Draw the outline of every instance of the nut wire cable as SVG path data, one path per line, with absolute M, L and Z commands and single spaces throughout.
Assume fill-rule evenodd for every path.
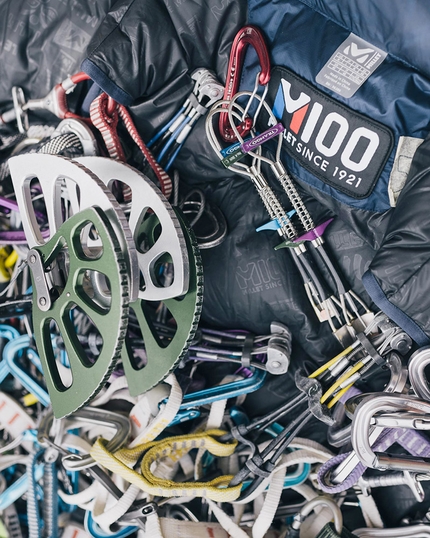
M 306 395 L 300 393 L 292 400 L 261 417 L 254 420 L 248 425 L 239 426 L 239 431 L 242 436 L 256 429 L 263 430 L 267 428 L 298 406 L 306 401 L 307 399 Z M 235 437 L 231 432 L 221 437 L 219 441 L 225 442 L 229 441 Z
M 298 232 L 287 215 L 282 205 L 265 178 L 261 173 L 261 163 L 266 162 L 273 167 L 274 162 L 261 155 L 261 145 L 255 151 L 248 152 L 248 156 L 252 157 L 251 166 L 238 162 L 228 167 L 230 170 L 251 179 L 272 220 L 277 221 L 280 227 L 277 231 L 287 243 L 292 243 L 298 236 Z M 331 312 L 335 312 L 335 316 L 339 320 L 333 301 L 329 298 L 325 288 L 324 280 L 320 275 L 311 258 L 307 253 L 305 247 L 293 244 L 290 250 L 297 266 L 302 275 L 308 274 L 311 282 L 318 293 L 320 307 L 327 312 L 327 318 L 334 333 L 335 329 L 331 319 Z M 215 104 L 207 116 L 206 123 L 206 133 L 211 146 L 222 161 L 221 145 L 215 133 L 212 119 L 214 115 L 223 113 L 225 102 L 221 101 Z M 301 213 L 306 215 L 307 210 L 291 181 L 287 184 L 290 191 L 290 197 L 294 199 L 294 204 L 300 209 Z M 244 111 L 236 102 L 228 102 L 228 111 L 232 119 L 241 119 Z M 343 309 L 346 322 L 352 317 L 344 307 L 345 303 L 341 297 L 340 303 Z M 282 140 L 280 134 L 278 140 L 277 157 L 279 161 Z M 303 281 L 307 282 L 309 278 L 305 277 Z M 249 95 L 248 91 L 240 94 Z M 243 142 L 243 139 L 239 136 L 239 140 Z M 236 128 L 233 122 L 232 127 Z M 257 95 L 257 99 L 262 99 Z
M 303 200 L 297 190 L 287 171 L 281 161 L 282 133 L 278 133 L 278 138 L 275 161 L 263 156 L 261 153 L 256 153 L 252 151 L 247 151 L 251 156 L 268 164 L 287 195 L 296 212 L 301 224 L 306 232 L 315 231 L 316 227 L 312 218 Z M 346 324 L 349 324 L 349 315 L 345 301 L 346 300 L 357 318 L 365 325 L 353 300 L 357 295 L 351 296 L 348 289 L 346 290 L 338 270 L 324 248 L 322 235 L 317 233 L 314 238 L 310 240 L 320 256 L 335 284 L 341 304 L 341 308 Z M 241 91 L 232 97 L 228 110 L 229 121 L 235 135 L 240 143 L 244 144 L 244 140 L 239 132 L 234 122 L 233 113 L 233 108 L 236 104 L 237 100 L 243 97 L 256 98 L 267 112 L 271 121 L 276 122 L 275 116 L 264 98 L 247 91 Z M 365 310 L 367 314 L 370 311 L 360 298 L 359 303 Z
M 334 393 L 336 393 L 329 403 L 327 408 L 331 409 L 356 381 L 360 379 L 374 366 L 374 362 L 371 356 L 366 354 L 364 358 L 359 359 L 352 367 L 350 362 L 354 355 L 362 348 L 360 340 L 356 340 L 353 344 L 324 364 L 307 377 L 314 379 L 320 377 L 320 382 L 325 380 L 327 374 L 335 375 L 335 370 L 342 366 L 336 379 L 323 395 L 320 402 L 323 403 Z M 372 337 L 372 344 L 375 348 L 378 354 L 382 354 L 389 351 L 391 338 L 392 334 L 396 334 L 394 328 L 385 335 L 383 334 Z M 376 315 L 373 321 L 368 325 L 364 331 L 365 336 L 371 334 L 378 325 L 380 316 Z M 351 381 L 345 386 L 349 379 Z M 342 370 L 345 373 L 341 374 Z

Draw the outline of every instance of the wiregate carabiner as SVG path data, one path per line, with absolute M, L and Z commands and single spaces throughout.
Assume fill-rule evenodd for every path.
M 222 385 L 220 385 L 185 395 L 181 404 L 180 409 L 187 409 L 194 406 L 200 406 L 209 404 L 219 400 L 232 398 L 258 390 L 264 383 L 266 376 L 266 372 L 256 369 L 251 377 L 245 378 Z
M 341 447 L 349 441 L 351 429 L 351 422 L 345 424 L 343 419 L 348 414 L 348 419 L 352 419 L 353 415 L 347 413 L 345 405 L 339 404 L 336 407 L 333 414 L 334 424 L 330 426 L 327 431 L 327 438 L 330 445 L 337 447 Z M 397 353 L 391 352 L 386 359 L 386 366 L 390 369 L 391 373 L 390 379 L 384 389 L 383 393 L 402 393 L 407 385 L 408 371 L 401 358 Z M 359 393 L 358 389 L 354 388 L 355 392 Z M 348 396 L 348 393 L 344 396 Z
M 252 25 L 247 25 L 240 30 L 233 41 L 228 67 L 223 100 L 228 101 L 237 93 L 239 87 L 243 61 L 247 47 L 250 45 L 254 48 L 258 56 L 261 68 L 258 80 L 260 85 L 266 86 L 270 79 L 270 61 L 267 48 L 261 31 L 256 27 Z M 233 142 L 236 138 L 230 124 L 226 113 L 221 113 L 219 120 L 219 127 L 220 135 L 225 142 Z M 247 118 L 237 127 L 242 136 L 246 136 L 254 123 L 251 119 Z M 226 104 L 223 108 L 227 108 Z

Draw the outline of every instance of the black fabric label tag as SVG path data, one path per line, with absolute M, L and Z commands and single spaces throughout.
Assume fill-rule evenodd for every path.
M 321 92 L 286 68 L 276 67 L 272 70 L 267 101 L 273 106 L 274 115 L 281 120 L 286 129 L 283 134 L 284 139 L 283 146 L 287 153 L 318 178 L 335 189 L 357 199 L 365 198 L 370 195 L 378 179 L 393 148 L 394 138 L 390 129 L 354 111 Z

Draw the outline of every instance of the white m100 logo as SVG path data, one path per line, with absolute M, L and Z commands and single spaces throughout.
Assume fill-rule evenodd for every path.
M 315 137 L 315 148 L 326 157 L 332 157 L 337 154 L 343 142 L 348 139 L 340 157 L 343 166 L 355 172 L 361 172 L 366 169 L 379 147 L 380 139 L 377 133 L 365 127 L 359 127 L 350 132 L 350 126 L 348 120 L 337 112 L 330 112 L 325 117 Z M 324 108 L 319 102 L 314 102 L 309 113 L 311 97 L 302 91 L 297 99 L 291 98 L 291 83 L 282 78 L 282 87 L 286 111 L 292 115 L 289 128 L 297 135 L 303 124 L 303 128 L 300 139 L 307 144 L 315 133 L 317 123 L 322 115 Z M 368 145 L 362 153 L 359 161 L 353 160 L 353 155 L 358 145 L 364 139 Z M 329 131 L 334 134 L 327 143 L 326 138 Z

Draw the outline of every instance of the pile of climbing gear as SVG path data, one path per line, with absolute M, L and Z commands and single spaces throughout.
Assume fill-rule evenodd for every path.
M 430 510 L 427 483 L 430 478 L 430 390 L 426 375 L 430 352 L 388 315 L 351 288 L 324 237 L 335 219 L 314 217 L 312 206 L 282 159 L 286 130 L 275 105 L 269 103 L 270 53 L 259 27 L 247 24 L 234 37 L 224 85 L 211 70 L 201 67 L 190 73 L 193 90 L 170 118 L 165 118 L 151 137 L 138 128 L 129 109 L 99 88 L 85 112 L 72 97 L 78 86 L 91 82 L 90 76 L 82 71 L 57 84 L 45 98 L 27 100 L 22 87 L 12 88 L 13 107 L 0 115 L 0 217 L 0 294 L 0 423 L 3 434 L 0 449 L 0 532 L 3 537 L 97 538 L 203 536 L 218 538 L 292 538 L 430 536 Z M 243 322 L 227 327 L 212 325 L 202 318 L 205 277 L 201 253 L 218 248 L 229 236 L 228 220 L 206 189 L 187 185 L 174 166 L 198 121 L 205 126 L 207 147 L 230 183 L 243 176 L 257 192 L 267 219 L 256 224 L 255 234 L 275 237 L 274 257 L 287 254 L 306 295 L 314 323 L 331 333 L 334 356 L 316 361 L 300 349 L 289 326 L 274 317 L 267 332 L 258 335 Z M 385 528 L 379 507 L 382 490 L 390 486 L 404 486 L 414 501 L 397 528 Z M 245 54 L 253 49 L 260 64 L 252 87 L 239 87 Z M 283 394 L 277 406 L 264 403 L 273 382 Z M 32 113 L 43 110 L 57 119 L 47 124 L 36 122 Z

